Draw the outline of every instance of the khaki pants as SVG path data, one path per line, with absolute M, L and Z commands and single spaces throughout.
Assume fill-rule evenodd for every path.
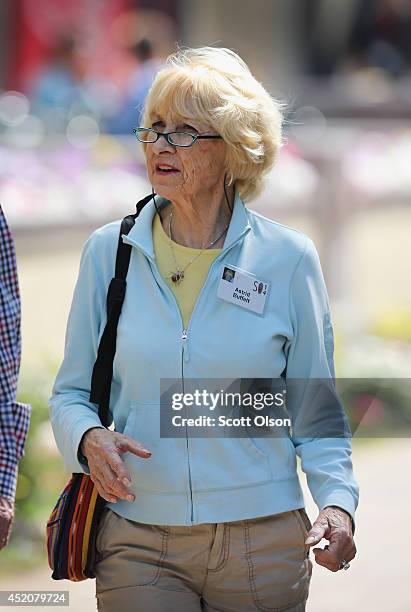
M 97 538 L 96 593 L 99 612 L 237 612 L 254 611 L 273 612 L 277 611 L 304 612 L 312 570 L 312 563 L 304 542 L 311 523 L 304 509 L 289 511 L 274 515 L 226 523 L 189 526 L 150 525 L 139 523 L 123 518 L 106 507 L 102 517 Z

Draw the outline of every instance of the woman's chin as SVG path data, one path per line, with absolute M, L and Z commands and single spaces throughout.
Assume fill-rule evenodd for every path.
M 156 181 L 153 185 L 154 190 L 157 195 L 166 199 L 170 199 L 175 195 L 177 191 L 176 186 L 168 185 L 167 185 L 161 182 Z

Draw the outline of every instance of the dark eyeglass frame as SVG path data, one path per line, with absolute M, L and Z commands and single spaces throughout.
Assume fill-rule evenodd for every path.
M 202 139 L 222 139 L 222 136 L 218 135 L 194 135 L 188 132 L 180 131 L 173 131 L 168 133 L 162 132 L 158 132 L 151 128 L 143 128 L 133 128 L 133 132 L 138 140 L 144 144 L 154 144 L 160 137 L 164 136 L 169 144 L 174 147 L 189 147 L 193 145 L 197 140 Z M 192 142 L 186 145 L 176 144 L 169 139 L 171 134 L 182 134 L 190 136 L 192 138 Z M 142 132 L 150 132 L 156 134 L 156 139 L 152 141 L 141 141 L 137 135 Z

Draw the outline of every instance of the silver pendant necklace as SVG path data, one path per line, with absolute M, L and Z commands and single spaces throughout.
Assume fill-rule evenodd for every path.
M 199 252 L 181 269 L 177 261 L 173 246 L 172 230 L 171 228 L 173 211 L 171 210 L 169 218 L 168 230 L 170 241 L 170 246 L 172 255 L 176 269 L 171 274 L 168 278 L 170 278 L 174 284 L 179 285 L 183 281 L 187 268 L 202 254 L 204 250 L 211 248 L 214 244 L 218 242 L 228 229 L 229 222 L 221 234 L 214 240 L 207 245 L 201 248 Z

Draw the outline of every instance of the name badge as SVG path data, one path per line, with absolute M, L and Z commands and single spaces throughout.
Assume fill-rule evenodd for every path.
M 231 265 L 223 267 L 218 287 L 217 296 L 227 302 L 234 304 L 258 314 L 262 316 L 264 310 L 269 288 L 269 284 L 263 280 L 259 279 L 256 275 Z

